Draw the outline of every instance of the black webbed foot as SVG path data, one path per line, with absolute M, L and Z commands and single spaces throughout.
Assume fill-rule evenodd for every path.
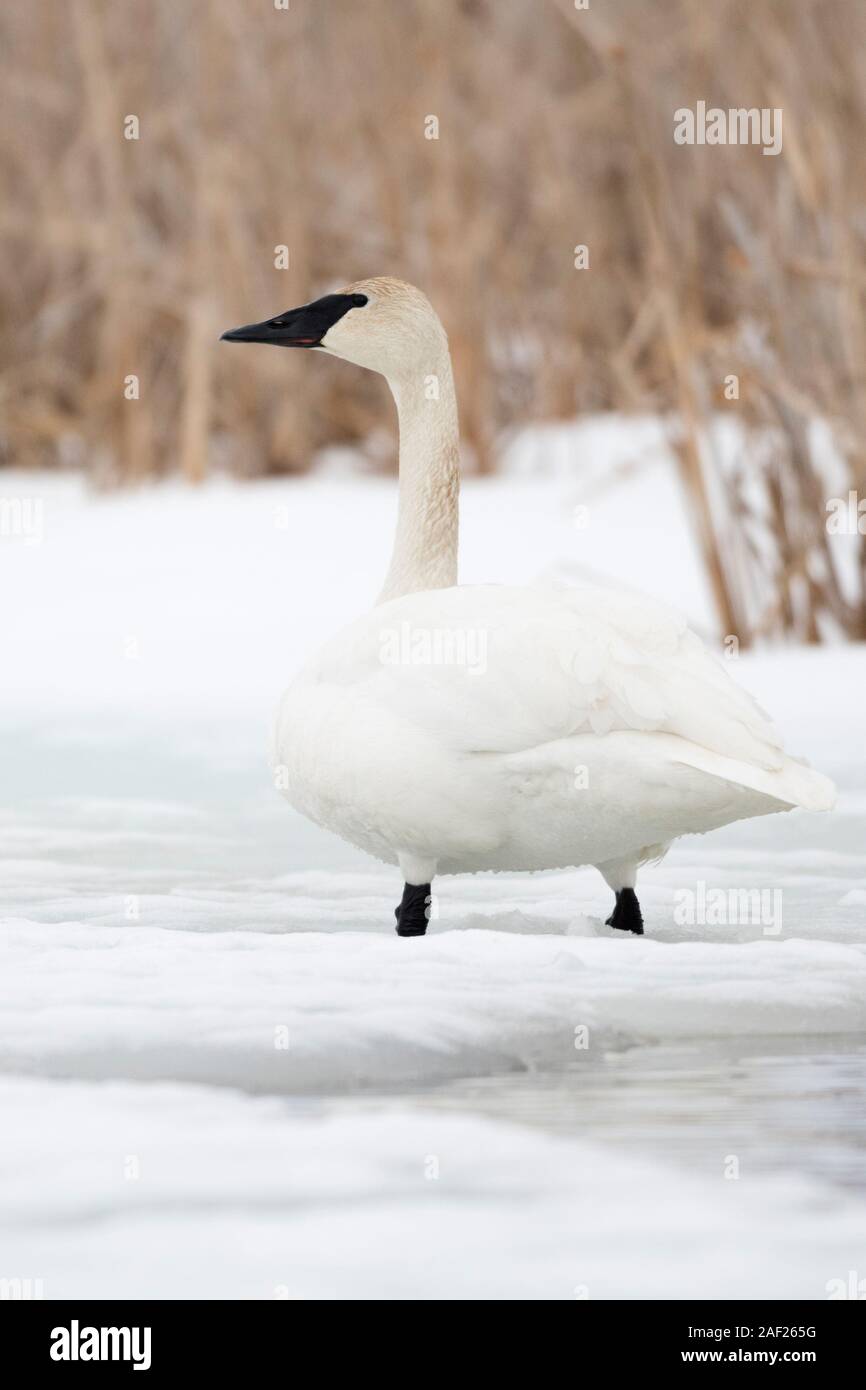
M 637 935 L 644 935 L 643 920 L 639 903 L 633 888 L 624 888 L 616 893 L 616 901 L 614 909 L 606 924 L 614 928 L 631 932 Z
M 425 934 L 427 929 L 430 900 L 430 884 L 412 885 L 406 883 L 404 887 L 402 901 L 395 911 L 397 923 L 396 931 L 399 936 L 420 936 Z

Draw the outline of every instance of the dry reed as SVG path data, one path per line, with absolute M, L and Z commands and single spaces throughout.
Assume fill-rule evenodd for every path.
M 452 339 L 464 434 L 478 470 L 494 467 L 497 438 L 517 424 L 608 408 L 668 413 L 680 423 L 674 442 L 723 629 L 746 641 L 765 634 L 866 636 L 866 561 L 862 536 L 845 571 L 824 522 L 828 485 L 809 436 L 815 420 L 826 421 L 845 469 L 835 487 L 866 490 L 866 374 L 863 248 L 866 220 L 866 10 L 855 0 L 653 0 L 615 0 L 578 11 L 571 0 L 297 0 L 281 11 L 269 0 L 71 0 L 69 5 L 8 6 L 2 21 L 3 167 L 0 362 L 3 460 L 25 466 L 85 465 L 98 482 L 130 481 L 180 469 L 193 481 L 219 466 L 243 475 L 303 471 L 320 444 L 346 440 L 373 448 L 386 411 L 381 383 L 323 359 L 263 352 L 246 372 L 216 342 L 220 328 L 271 314 L 351 278 L 389 272 L 422 284 L 441 311 Z M 752 147 L 678 147 L 671 138 L 675 108 L 708 104 L 783 108 L 783 151 L 771 159 Z M 739 460 L 724 475 L 708 444 L 707 421 L 721 411 L 749 426 Z M 574 269 L 575 244 L 589 246 L 590 269 Z M 721 383 L 736 373 L 740 399 L 725 401 Z M 140 139 L 123 138 L 128 115 L 139 117 Z M 126 400 L 123 381 L 136 375 L 141 399 Z M 275 268 L 275 247 L 288 246 L 289 269 Z M 439 119 L 438 139 L 424 138 L 428 116 Z

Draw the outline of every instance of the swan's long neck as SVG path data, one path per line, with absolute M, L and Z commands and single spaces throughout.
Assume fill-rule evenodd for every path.
M 459 441 L 456 401 L 450 359 L 444 339 L 429 362 L 429 373 L 388 381 L 397 405 L 399 424 L 399 498 L 397 527 L 390 566 L 379 603 L 416 591 L 448 587 L 457 584 Z

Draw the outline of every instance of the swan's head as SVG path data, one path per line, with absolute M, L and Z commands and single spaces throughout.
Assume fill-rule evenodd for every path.
M 264 343 L 286 347 L 318 349 L 380 373 L 392 380 L 414 373 L 433 370 L 432 361 L 446 344 L 445 331 L 423 292 L 404 282 L 384 276 L 356 282 L 334 293 L 260 323 L 253 324 L 224 333 L 222 339 L 229 342 Z

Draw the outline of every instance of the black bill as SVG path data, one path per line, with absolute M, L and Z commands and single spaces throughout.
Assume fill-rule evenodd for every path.
M 228 331 L 221 335 L 221 340 L 231 342 L 268 343 L 280 346 L 312 348 L 319 345 L 329 329 L 351 309 L 366 304 L 366 296 L 359 294 L 331 294 L 298 308 L 289 310 L 269 320 Z

